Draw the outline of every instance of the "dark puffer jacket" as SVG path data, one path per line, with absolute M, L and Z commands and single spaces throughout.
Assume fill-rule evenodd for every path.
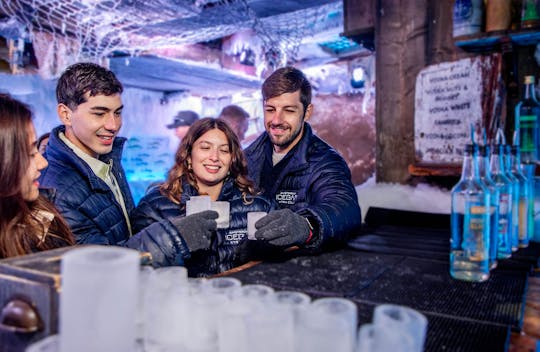
M 326 244 L 341 244 L 358 229 L 361 223 L 361 214 L 356 192 L 351 180 L 351 173 L 343 158 L 331 147 L 313 133 L 309 124 L 304 122 L 304 134 L 299 142 L 276 166 L 272 168 L 272 156 L 273 146 L 266 131 L 245 150 L 250 176 L 269 199 L 275 199 L 280 208 L 287 208 L 316 222 L 318 236 L 304 248 L 309 252 L 317 252 Z
M 71 228 L 78 244 L 118 244 L 126 240 L 129 236 L 128 226 L 122 210 L 113 193 L 106 183 L 94 174 L 89 165 L 77 156 L 58 136 L 59 132 L 65 132 L 65 126 L 59 126 L 52 130 L 45 155 L 49 164 L 47 168 L 43 170 L 39 181 L 41 186 L 54 189 L 55 195 L 53 202 Z M 99 157 L 101 161 L 108 162 L 113 159 L 113 166 L 112 171 L 122 192 L 128 214 L 134 207 L 133 199 L 120 160 L 125 138 L 117 137 L 114 141 L 112 152 Z
M 185 204 L 193 196 L 198 195 L 197 191 L 185 181 L 183 185 L 183 191 L 180 204 L 174 203 L 160 193 L 158 184 L 149 190 L 132 213 L 133 230 L 142 238 L 156 236 L 179 238 L 180 242 L 176 243 L 178 255 L 173 260 L 171 256 L 168 265 L 185 265 L 190 276 L 207 276 L 225 271 L 243 263 L 242 259 L 250 256 L 240 253 L 239 250 L 247 250 L 247 246 L 241 246 L 247 239 L 247 212 L 262 211 L 268 212 L 276 207 L 265 198 L 258 196 L 251 197 L 252 202 L 248 204 L 244 203 L 241 193 L 235 185 L 232 179 L 227 179 L 224 184 L 217 201 L 230 201 L 230 225 L 228 229 L 217 229 L 217 241 L 212 241 L 212 247 L 208 250 L 201 250 L 191 253 L 177 228 L 171 223 L 170 219 L 176 217 L 185 215 Z

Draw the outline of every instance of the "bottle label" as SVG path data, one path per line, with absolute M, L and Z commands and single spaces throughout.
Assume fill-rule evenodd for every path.
M 535 138 L 537 126 L 537 115 L 520 115 L 519 119 L 520 123 L 520 151 L 523 153 L 530 153 L 532 152 L 536 154 L 536 150 L 537 148 Z M 522 155 L 526 158 L 528 156 Z
M 463 249 L 470 261 L 482 261 L 488 259 L 488 254 L 486 248 L 485 228 L 486 224 L 486 208 L 483 206 L 471 206 L 470 210 L 469 227 L 468 235 L 463 237 Z
M 534 0 L 524 0 L 522 6 L 522 21 L 527 21 L 536 20 L 540 19 L 540 13 L 538 7 L 538 1 Z
M 528 199 L 524 198 L 521 198 L 519 202 L 519 228 L 518 226 L 519 231 L 518 236 L 519 234 L 519 240 L 526 240 L 528 235 L 528 227 L 527 229 L 528 221 L 527 223 L 528 217 Z
M 537 116 L 535 115 L 520 115 L 519 119 L 520 121 L 520 123 L 534 121 L 532 122 L 536 122 L 537 118 Z

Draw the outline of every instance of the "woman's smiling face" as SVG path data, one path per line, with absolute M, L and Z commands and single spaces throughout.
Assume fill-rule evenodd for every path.
M 227 176 L 231 165 L 232 157 L 228 140 L 224 132 L 216 128 L 208 131 L 195 141 L 193 145 L 190 158 L 190 162 L 198 185 L 201 191 L 216 185 L 221 186 L 222 182 Z
M 28 165 L 26 173 L 23 180 L 22 189 L 22 196 L 27 201 L 33 201 L 37 199 L 39 195 L 39 183 L 37 180 L 41 174 L 40 171 L 44 169 L 48 165 L 47 161 L 38 150 L 35 129 L 32 123 L 28 123 L 28 143 L 30 147 L 29 165 Z

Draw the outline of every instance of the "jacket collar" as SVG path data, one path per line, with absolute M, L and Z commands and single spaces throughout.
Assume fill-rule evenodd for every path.
M 65 126 L 61 125 L 54 128 L 51 132 L 49 142 L 49 146 L 45 153 L 45 157 L 49 160 L 53 160 L 70 165 L 88 178 L 88 180 L 92 189 L 107 190 L 108 186 L 94 174 L 89 165 L 81 159 L 60 139 L 59 134 L 60 132 L 65 133 Z M 113 165 L 120 165 L 123 147 L 126 139 L 122 137 L 116 137 L 113 143 L 113 147 L 110 153 L 98 156 L 102 162 L 107 162 L 112 159 L 113 161 Z M 118 169 L 115 166 L 113 170 Z M 117 176 L 116 171 L 114 176 Z

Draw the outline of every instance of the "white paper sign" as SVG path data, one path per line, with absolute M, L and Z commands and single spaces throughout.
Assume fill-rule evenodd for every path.
M 471 137 L 470 125 L 472 123 L 478 132 L 482 122 L 482 96 L 483 92 L 482 79 L 482 63 L 480 58 L 467 58 L 455 62 L 443 63 L 427 67 L 418 74 L 416 82 L 415 109 L 415 148 L 417 161 L 433 163 L 461 163 L 464 145 L 470 143 Z

